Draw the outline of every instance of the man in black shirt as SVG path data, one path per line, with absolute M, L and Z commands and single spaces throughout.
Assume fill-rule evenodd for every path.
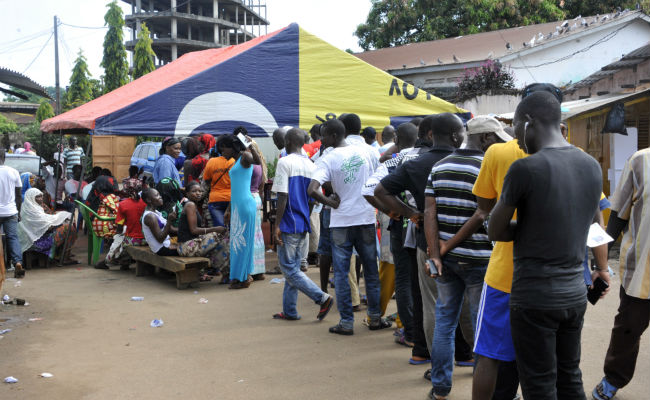
M 420 127 L 421 131 L 426 132 L 426 136 L 422 137 L 420 141 L 432 141 L 433 147 L 428 149 L 424 148 L 416 158 L 405 162 L 397 168 L 394 172 L 383 178 L 375 190 L 375 195 L 388 209 L 382 211 L 392 216 L 402 216 L 416 222 L 417 261 L 412 267 L 418 271 L 413 271 L 412 277 L 417 276 L 414 280 L 419 282 L 422 303 L 421 310 L 423 329 L 429 352 L 431 351 L 431 344 L 435 319 L 435 303 L 437 295 L 435 281 L 426 271 L 427 245 L 422 223 L 425 204 L 425 197 L 424 193 L 429 175 L 434 164 L 446 157 L 462 144 L 464 127 L 462 121 L 456 115 L 449 113 L 443 113 L 425 118 Z M 414 208 L 403 202 L 399 195 L 406 191 L 410 192 L 416 204 Z M 419 312 L 416 297 L 417 293 L 413 290 L 414 302 L 413 308 L 414 320 L 414 329 L 416 329 Z M 423 354 L 419 356 L 413 356 L 411 361 L 415 363 L 429 362 Z
M 566 142 L 560 131 L 561 105 L 551 93 L 537 92 L 523 99 L 515 111 L 514 128 L 520 147 L 532 156 L 515 161 L 511 166 L 505 178 L 502 194 L 491 215 L 488 232 L 491 240 L 504 241 L 514 240 L 514 271 L 510 304 L 510 323 L 524 398 L 539 399 L 585 399 L 580 368 L 580 339 L 586 305 L 586 288 L 584 284 L 582 263 L 589 227 L 598 217 L 598 207 L 602 186 L 602 176 L 600 166 L 592 157 Z M 518 221 L 510 222 L 516 209 Z

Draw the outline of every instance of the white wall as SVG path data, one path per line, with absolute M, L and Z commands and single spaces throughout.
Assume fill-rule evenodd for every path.
M 455 103 L 459 107 L 471 111 L 475 116 L 479 115 L 496 114 L 503 114 L 515 111 L 516 107 L 520 101 L 520 96 L 510 95 L 482 95 L 460 103 Z
M 560 45 L 551 47 L 522 56 L 516 60 L 503 63 L 511 67 L 516 79 L 516 86 L 520 88 L 535 82 L 549 82 L 559 86 L 565 85 L 570 81 L 577 82 L 596 72 L 606 65 L 619 60 L 622 56 L 647 44 L 650 39 L 650 24 L 640 19 L 636 19 L 605 42 L 598 44 L 586 51 L 574 55 L 564 61 L 553 62 L 580 50 L 585 49 L 622 26 L 618 26 L 565 42 Z M 552 62 L 545 66 L 532 67 L 546 62 Z

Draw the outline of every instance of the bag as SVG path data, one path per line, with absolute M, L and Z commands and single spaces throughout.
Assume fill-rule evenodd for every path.
M 618 133 L 624 135 L 628 135 L 625 125 L 625 112 L 624 103 L 618 102 L 613 105 L 606 118 L 605 124 L 601 133 L 603 134 L 608 133 Z
M 113 237 L 113 242 L 106 256 L 106 262 L 110 262 L 116 259 L 122 254 L 123 248 L 124 234 L 115 234 Z

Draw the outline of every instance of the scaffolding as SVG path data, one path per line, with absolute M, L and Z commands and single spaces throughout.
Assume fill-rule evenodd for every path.
M 188 52 L 240 44 L 268 32 L 267 8 L 265 0 L 121 0 L 131 5 L 131 14 L 125 17 L 126 26 L 131 29 L 131 39 L 125 42 L 126 49 L 133 52 L 143 21 L 151 32 L 153 50 L 156 54 L 156 65 L 163 65 Z

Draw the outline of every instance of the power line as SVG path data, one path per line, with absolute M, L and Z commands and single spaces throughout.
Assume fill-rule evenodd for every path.
M 38 53 L 35 58 L 34 58 L 23 72 L 24 75 L 27 71 L 32 65 L 40 55 L 49 42 L 53 35 L 53 32 L 48 38 L 47 40 Z
M 94 27 L 86 26 L 82 26 L 64 23 L 62 22 L 61 21 L 59 25 L 67 26 L 69 27 L 83 29 L 108 29 L 108 26 Z
M 604 43 L 608 41 L 618 34 L 620 31 L 624 29 L 635 21 L 633 20 L 620 27 L 599 39 L 590 45 L 586 47 L 576 51 L 570 54 L 559 58 L 555 60 L 542 63 L 535 65 L 530 66 L 516 67 L 510 66 L 511 69 L 523 69 L 536 68 L 548 65 L 567 60 L 578 54 L 585 52 L 600 44 Z
M 0 53 L 5 53 L 13 50 L 25 44 L 44 36 L 49 33 L 52 33 L 53 30 L 50 28 L 34 34 L 15 40 L 1 44 L 0 43 L 1 50 L 0 48 Z

